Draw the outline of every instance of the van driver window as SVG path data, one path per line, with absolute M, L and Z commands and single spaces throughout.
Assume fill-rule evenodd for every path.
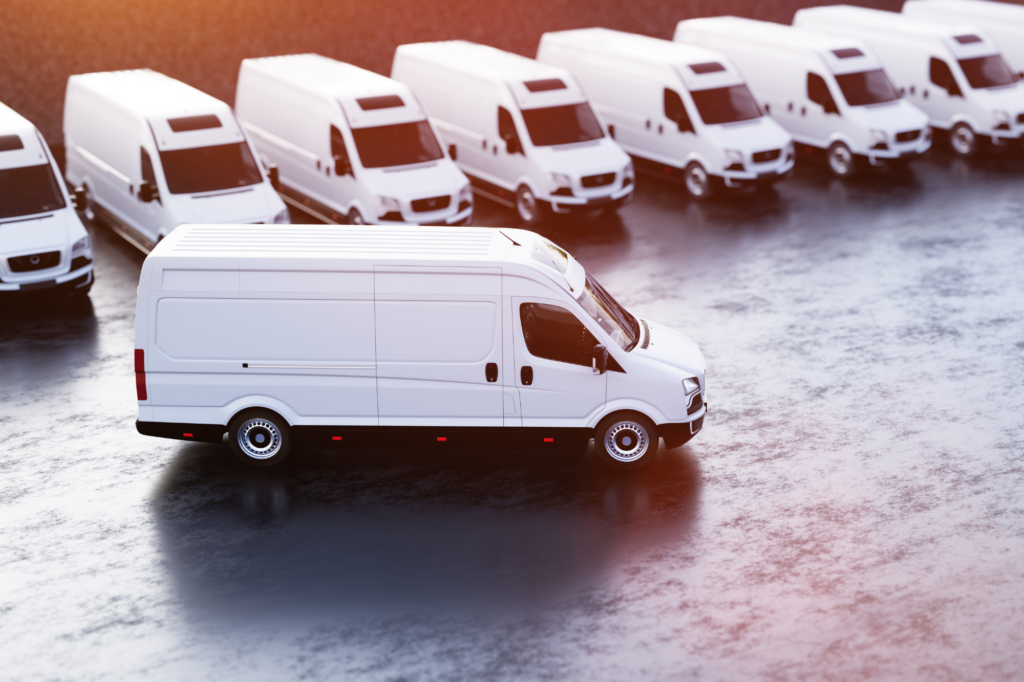
M 559 306 L 537 303 L 523 303 L 520 307 L 521 320 L 525 342 L 528 350 L 534 357 L 590 367 L 593 347 L 599 343 L 584 325 L 569 311 Z
M 681 97 L 678 93 L 670 89 L 664 89 L 664 106 L 666 118 L 676 123 L 680 132 L 695 132 Z
M 963 96 L 958 86 L 951 70 L 947 63 L 940 59 L 934 57 L 930 59 L 930 81 L 937 86 L 946 90 L 950 96 Z
M 339 157 L 347 159 L 348 155 L 345 141 L 339 129 L 332 125 L 330 128 L 330 141 L 332 157 Z
M 155 187 L 156 183 L 156 180 L 152 162 L 148 153 L 145 149 L 141 149 L 141 167 L 142 183 L 152 183 Z
M 510 112 L 506 108 L 498 106 L 498 133 L 500 138 L 510 144 L 510 153 L 515 149 L 521 149 L 520 139 L 513 119 Z
M 823 107 L 825 113 L 838 113 L 838 108 L 835 102 L 824 78 L 817 74 L 812 73 L 808 73 L 807 80 L 807 95 L 809 100 Z

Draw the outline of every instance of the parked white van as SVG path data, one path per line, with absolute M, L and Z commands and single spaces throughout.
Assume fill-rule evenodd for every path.
M 182 223 L 290 223 L 288 211 L 260 166 L 229 105 L 170 77 L 147 69 L 71 76 L 68 81 L 64 113 L 66 179 L 74 186 L 84 187 L 89 205 L 86 217 L 97 215 L 145 253 Z
M 734 17 L 716 17 L 683 21 L 677 25 L 674 40 L 721 51 L 735 62 L 771 116 L 792 134 L 802 155 L 819 156 L 824 151 L 830 169 L 837 177 L 848 177 L 856 172 L 859 160 L 864 159 L 876 166 L 913 159 L 930 149 L 931 135 L 927 115 L 900 98 L 875 55 L 861 42 L 774 23 Z
M 184 226 L 160 243 L 142 264 L 136 314 L 135 364 L 140 434 L 220 444 L 224 435 L 242 461 L 263 466 L 280 462 L 292 446 L 325 449 L 401 448 L 451 450 L 579 450 L 593 437 L 603 458 L 613 465 L 633 468 L 651 459 L 662 437 L 669 449 L 683 444 L 701 429 L 706 411 L 705 359 L 697 345 L 677 331 L 627 312 L 568 252 L 532 232 L 514 229 L 305 226 L 285 229 L 268 226 Z
M 949 132 L 951 146 L 956 153 L 967 156 L 978 150 L 979 137 L 987 138 L 996 146 L 1004 146 L 1024 134 L 1024 121 L 1019 118 L 1024 109 L 1024 88 L 1018 84 L 992 39 L 978 27 L 962 24 L 953 25 L 885 11 L 840 5 L 799 10 L 795 15 L 794 24 L 864 41 L 877 53 L 895 82 L 911 101 L 929 115 L 932 127 Z
M 463 171 L 470 177 L 477 193 L 506 206 L 515 207 L 524 223 L 537 224 L 549 209 L 557 213 L 616 209 L 632 200 L 635 177 L 631 160 L 606 133 L 578 82 L 565 70 L 487 46 L 461 41 L 399 45 L 392 65 L 392 77 L 408 85 L 424 104 Z
M 790 135 L 764 114 L 737 70 L 723 55 L 704 49 L 640 35 L 600 28 L 544 33 L 536 59 L 567 69 L 579 80 L 612 137 L 633 157 L 636 167 L 659 176 L 681 176 L 688 191 L 696 199 L 708 198 L 717 184 L 729 187 L 773 183 L 788 174 L 794 166 L 794 151 Z
M 74 208 L 75 201 L 84 201 L 82 194 L 72 200 L 60 178 L 60 172 L 44 140 L 33 124 L 0 102 L 0 294 L 5 298 L 25 292 L 47 290 L 62 290 L 81 295 L 88 294 L 93 282 L 93 254 L 90 239 Z
M 902 14 L 923 18 L 955 25 L 973 25 L 983 30 L 994 40 L 1002 54 L 1019 80 L 1024 79 L 1024 5 L 986 0 L 906 0 L 903 5 Z M 1024 119 L 1017 122 L 1024 123 Z
M 243 60 L 236 93 L 236 110 L 265 162 L 277 165 L 280 174 L 278 188 L 285 200 L 328 223 L 462 225 L 471 223 L 473 206 L 470 183 L 446 153 L 422 108 L 405 85 L 358 67 L 313 54 Z

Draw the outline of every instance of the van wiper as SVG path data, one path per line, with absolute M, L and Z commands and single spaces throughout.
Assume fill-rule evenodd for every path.
M 500 231 L 498 232 L 507 238 L 516 246 L 521 246 L 521 244 L 520 244 L 503 232 Z

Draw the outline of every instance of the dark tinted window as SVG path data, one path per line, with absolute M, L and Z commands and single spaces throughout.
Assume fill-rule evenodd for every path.
M 955 36 L 954 39 L 960 44 L 967 44 L 983 42 L 979 36 L 971 34 L 967 34 L 965 35 Z
M 173 194 L 193 193 L 231 189 L 252 185 L 262 181 L 262 177 L 255 161 L 246 143 L 234 143 L 230 144 L 160 152 L 160 157 L 169 191 Z
M 862 56 L 865 54 L 860 50 L 856 48 L 843 48 L 832 51 L 835 56 L 840 59 L 844 59 Z
M 537 146 L 549 146 L 576 143 L 602 138 L 604 134 L 588 103 L 581 104 L 522 110 L 522 115 L 532 142 Z
M 332 157 L 348 158 L 347 147 L 343 135 L 337 127 L 332 125 L 330 128 L 330 141 Z
M 693 126 L 680 95 L 676 92 L 670 89 L 664 89 L 664 109 L 666 118 L 676 123 L 680 132 L 689 131 L 694 131 Z
M 25 148 L 21 139 L 18 135 L 0 135 L 0 152 L 19 150 Z
M 443 152 L 428 122 L 418 122 L 353 129 L 351 131 L 360 160 L 364 168 L 376 168 L 406 165 L 432 161 L 443 158 Z
M 813 73 L 808 73 L 807 83 L 808 97 L 809 100 L 823 107 L 826 113 L 837 113 L 838 109 L 825 81 L 821 76 Z
M 168 119 L 168 123 L 172 131 L 176 133 L 207 129 L 218 128 L 223 126 L 217 116 L 213 115 L 199 115 L 197 116 L 184 117 Z
M 639 324 L 635 317 L 622 307 L 599 283 L 590 273 L 586 272 L 585 293 L 577 300 L 583 309 L 595 320 L 604 331 L 608 333 L 612 340 L 624 350 L 628 352 L 635 346 L 639 338 Z
M 949 66 L 943 60 L 936 58 L 930 58 L 930 79 L 932 83 L 947 90 L 950 95 L 960 95 L 962 94 L 951 71 Z
M 65 204 L 60 188 L 49 164 L 0 170 L 0 219 L 41 213 L 64 208 Z
M 848 104 L 852 106 L 857 106 L 884 103 L 897 100 L 899 96 L 886 75 L 881 69 L 864 72 L 836 75 L 835 78 Z
M 405 102 L 397 95 L 386 95 L 364 98 L 360 98 L 355 100 L 362 110 L 375 110 L 388 108 L 403 107 Z
M 706 63 L 692 64 L 688 67 L 696 74 L 705 74 L 725 71 L 725 67 L 721 64 L 716 62 L 708 62 Z
M 524 82 L 525 87 L 531 92 L 539 92 L 555 90 L 566 89 L 565 83 L 561 80 L 556 78 L 544 79 Z
M 977 89 L 1005 86 L 1015 82 L 1015 78 L 1003 59 L 998 54 L 990 56 L 959 60 L 960 65 L 971 87 Z
M 520 308 L 524 338 L 528 351 L 536 357 L 577 365 L 590 366 L 593 346 L 598 345 L 597 340 L 571 312 L 559 306 L 536 303 L 523 303 Z
M 512 141 L 515 146 L 521 146 L 518 132 L 511 114 L 506 108 L 498 106 L 498 127 L 499 137 L 506 142 Z
M 151 157 L 145 149 L 141 149 L 141 163 L 142 181 L 156 185 L 156 179 Z
M 704 123 L 709 125 L 729 123 L 759 118 L 762 114 L 755 100 L 745 84 L 727 87 L 705 90 L 691 91 L 691 96 Z

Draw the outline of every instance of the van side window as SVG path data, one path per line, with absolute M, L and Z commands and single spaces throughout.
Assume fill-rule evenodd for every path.
M 142 147 L 141 152 L 141 179 L 143 184 L 150 184 L 153 188 L 157 187 L 156 179 L 153 165 L 150 156 L 146 150 Z M 157 201 L 162 204 L 158 194 L 153 195 Z
M 807 95 L 809 100 L 823 107 L 826 114 L 831 113 L 839 114 L 839 110 L 823 77 L 813 73 L 808 73 L 807 80 Z
M 962 96 L 961 90 L 958 86 L 951 70 L 947 63 L 940 59 L 934 57 L 930 59 L 930 79 L 933 84 L 946 90 L 950 96 Z
M 336 126 L 330 125 L 330 136 L 331 154 L 335 164 L 335 175 L 340 176 L 349 174 L 355 176 L 348 153 L 344 138 L 339 130 Z
M 680 95 L 676 92 L 670 89 L 664 89 L 664 108 L 666 118 L 676 123 L 680 132 L 695 132 L 690 118 Z
M 586 327 L 569 311 L 559 306 L 537 303 L 523 303 L 520 307 L 521 321 L 526 345 L 529 352 L 536 357 L 577 365 L 590 366 L 592 349 L 599 343 Z
M 512 154 L 517 153 L 523 153 L 523 149 L 514 121 L 510 112 L 506 108 L 498 106 L 498 129 L 499 137 L 506 142 L 508 153 Z

